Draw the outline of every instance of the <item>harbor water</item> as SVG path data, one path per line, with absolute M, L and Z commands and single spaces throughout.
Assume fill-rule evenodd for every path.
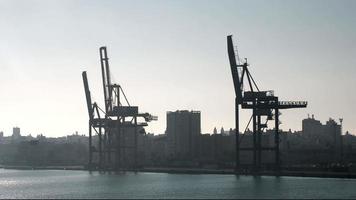
M 294 177 L 252 176 L 219 175 L 203 174 L 182 174 L 130 172 L 122 173 L 104 173 L 75 170 L 22 170 L 0 169 L 0 198 L 215 198 L 219 199 L 224 198 L 321 198 L 332 198 L 336 199 L 345 198 L 356 198 L 356 179 L 318 178 Z

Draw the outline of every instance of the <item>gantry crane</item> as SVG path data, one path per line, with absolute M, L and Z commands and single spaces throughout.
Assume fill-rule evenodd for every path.
M 277 96 L 275 96 L 273 91 L 260 91 L 248 68 L 249 65 L 246 58 L 245 61 L 241 61 L 237 51 L 234 47 L 231 34 L 227 38 L 227 44 L 228 54 L 235 92 L 235 122 L 236 130 L 235 134 L 236 138 L 236 160 L 235 169 L 237 172 L 240 168 L 240 151 L 253 151 L 253 168 L 256 173 L 261 169 L 262 151 L 275 151 L 275 163 L 276 169 L 279 169 L 280 164 L 279 141 L 280 143 L 279 134 L 279 110 L 283 109 L 300 108 L 304 108 L 308 105 L 306 101 L 279 101 Z M 239 138 L 239 110 L 240 104 L 242 109 L 252 109 L 252 114 L 251 118 L 253 122 L 252 134 L 253 142 L 253 147 L 241 148 Z M 263 129 L 267 127 L 268 120 L 274 120 L 275 137 L 274 140 L 274 147 L 262 147 L 262 141 L 261 141 Z M 262 122 L 263 118 L 266 118 L 265 124 Z M 247 87 L 243 87 L 245 82 L 247 82 Z
M 89 117 L 89 167 L 97 167 L 100 169 L 114 169 L 119 170 L 127 167 L 125 157 L 126 151 L 133 151 L 134 164 L 130 168 L 137 168 L 137 146 L 138 128 L 141 128 L 142 133 L 142 127 L 147 126 L 147 123 L 158 118 L 148 113 L 138 113 L 138 106 L 131 106 L 121 86 L 117 84 L 112 84 L 111 81 L 110 71 L 106 47 L 99 47 L 102 76 L 105 110 L 103 110 L 98 106 L 96 102 L 92 103 L 87 76 L 85 70 L 82 74 L 86 98 Z M 98 151 L 92 144 L 92 129 L 98 134 Z M 93 153 L 98 152 L 98 163 L 93 163 Z M 133 144 L 127 144 L 127 137 L 133 135 Z M 138 122 L 137 117 L 143 118 L 145 122 Z M 124 97 L 125 101 L 121 101 L 122 96 Z

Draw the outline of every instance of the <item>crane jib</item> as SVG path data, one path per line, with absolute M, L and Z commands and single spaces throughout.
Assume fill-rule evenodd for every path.
M 239 79 L 239 73 L 237 69 L 237 65 L 236 61 L 234 48 L 233 46 L 232 35 L 228 35 L 230 36 L 227 36 L 227 43 L 228 53 L 230 64 L 232 75 L 233 80 L 234 84 L 235 94 L 239 102 L 240 104 L 242 100 L 242 96 L 241 83 Z

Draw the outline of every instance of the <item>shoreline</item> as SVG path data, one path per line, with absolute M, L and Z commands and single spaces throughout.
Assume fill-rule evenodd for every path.
M 4 169 L 8 169 L 25 170 L 88 170 L 83 166 L 13 166 L 1 165 L 0 168 Z
M 249 172 L 236 172 L 232 169 L 211 169 L 189 168 L 141 168 L 143 169 L 131 170 L 133 169 L 126 170 L 122 170 L 129 172 L 142 172 L 159 173 L 182 174 L 201 174 L 232 175 L 255 176 L 277 176 L 275 177 L 284 176 L 296 177 L 327 178 L 339 178 L 356 179 L 356 173 L 322 171 L 289 171 L 283 170 L 279 172 L 271 171 L 265 171 L 257 173 Z M 25 170 L 69 170 L 92 171 L 100 171 L 96 169 L 92 170 L 88 170 L 86 167 L 82 166 L 21 166 L 10 166 L 2 165 L 0 168 L 6 169 Z
M 148 168 L 144 169 L 140 169 L 136 171 L 143 172 L 151 172 L 162 173 L 185 174 L 226 174 L 235 175 L 258 176 L 274 176 L 278 177 L 280 176 L 303 177 L 328 178 L 341 178 L 356 179 L 356 173 L 337 172 L 323 171 L 289 171 L 283 170 L 279 172 L 271 171 L 263 171 L 258 173 L 248 172 L 236 172 L 231 169 L 220 169 L 222 170 L 214 169 L 198 169 L 178 168 Z

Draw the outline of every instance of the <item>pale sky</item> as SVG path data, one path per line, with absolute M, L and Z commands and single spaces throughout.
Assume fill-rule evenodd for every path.
M 30 134 L 35 135 L 42 133 L 51 137 L 68 135 L 77 131 L 81 134 L 87 134 L 88 119 L 84 91 L 81 76 L 83 70 L 87 71 L 93 99 L 103 107 L 103 98 L 98 50 L 100 46 L 107 46 L 113 80 L 122 85 L 131 104 L 139 106 L 140 111 L 149 112 L 159 117 L 158 121 L 150 123 L 146 130 L 157 134 L 164 133 L 166 126 L 166 112 L 181 109 L 201 111 L 202 133 L 212 132 L 214 127 L 227 129 L 234 126 L 234 93 L 226 46 L 226 36 L 232 34 L 241 56 L 248 58 L 252 75 L 262 90 L 274 90 L 281 100 L 308 100 L 308 108 L 283 111 L 281 117 L 282 129 L 301 130 L 301 120 L 311 114 L 324 123 L 330 117 L 336 119 L 344 117 L 343 130 L 356 134 L 356 89 L 356 1 L 195 1 L 98 1 L 64 1 L 0 0 L 0 130 L 6 135 L 12 135 L 12 127 L 20 126 L 22 135 Z M 245 127 L 250 115 L 250 111 L 243 111 L 241 127 Z

